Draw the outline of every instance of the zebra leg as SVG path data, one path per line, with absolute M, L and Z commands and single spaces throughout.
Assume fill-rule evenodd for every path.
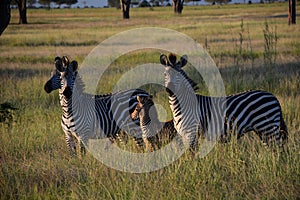
M 288 138 L 288 130 L 286 125 L 283 119 L 282 115 L 281 114 L 280 121 L 280 129 L 279 133 L 281 137 L 281 139 L 283 143 L 283 144 L 287 142 Z
M 77 155 L 76 150 L 76 144 L 73 137 L 70 133 L 65 133 L 65 138 L 67 146 L 68 149 L 71 155 L 71 156 L 75 156 Z
M 153 152 L 155 149 L 154 145 L 155 141 L 154 143 L 155 139 L 155 136 L 151 136 L 153 137 L 143 137 L 143 140 L 145 144 L 147 152 L 148 151 Z
M 139 150 L 143 149 L 144 144 L 144 140 L 140 137 L 133 137 L 133 139 L 136 145 L 135 145 L 138 151 L 141 151 Z
M 144 147 L 144 142 L 142 134 L 143 136 L 143 134 L 141 129 L 137 130 L 130 130 L 130 134 L 128 134 L 132 137 L 135 144 L 136 149 L 138 152 L 142 152 L 142 150 Z
M 193 159 L 197 151 L 198 147 L 198 140 L 196 134 L 196 133 L 192 132 L 194 133 L 187 133 L 180 135 L 182 136 L 182 140 L 183 142 L 184 148 L 188 148 L 191 154 L 191 158 Z
M 80 147 L 80 151 L 81 155 L 86 155 L 86 149 L 84 144 L 83 141 L 80 140 L 79 143 Z
M 118 142 L 118 143 L 124 146 L 128 143 L 128 134 L 125 132 L 121 131 L 117 133 L 116 134 L 115 138 Z
M 198 139 L 195 133 L 192 137 L 192 139 L 190 139 L 190 149 L 189 149 L 191 153 L 192 157 L 192 159 L 193 159 L 198 150 Z
M 155 149 L 155 144 L 158 148 L 159 144 L 158 145 L 159 140 L 158 135 L 156 131 L 152 130 L 150 131 L 152 132 L 145 131 L 147 132 L 143 132 L 142 137 L 144 143 L 146 148 L 146 151 L 153 152 Z
M 276 152 L 276 149 L 280 151 L 278 152 L 283 152 L 284 150 L 283 146 L 284 142 L 284 141 L 282 138 L 282 134 L 279 126 L 275 126 L 270 129 L 266 130 L 263 132 L 259 132 L 260 137 L 263 143 L 269 147 L 275 152 Z

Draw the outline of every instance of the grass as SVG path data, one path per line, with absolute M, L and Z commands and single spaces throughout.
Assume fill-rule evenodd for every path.
M 12 10 L 11 23 L 0 38 L 0 103 L 9 102 L 19 110 L 12 110 L 13 118 L 9 124 L 0 122 L 0 199 L 297 199 L 300 195 L 300 149 L 299 145 L 300 117 L 300 87 L 299 26 L 287 26 L 287 3 L 274 4 L 185 7 L 181 16 L 173 15 L 171 8 L 155 8 L 151 10 L 144 8 L 131 9 L 131 20 L 123 20 L 119 9 L 86 9 L 28 10 L 28 25 L 18 25 L 17 10 Z M 79 61 L 79 65 L 96 45 L 114 34 L 139 27 L 161 27 L 174 29 L 188 35 L 201 44 L 205 45 L 219 68 L 228 94 L 254 89 L 268 90 L 278 97 L 289 131 L 289 140 L 286 146 L 286 151 L 280 156 L 264 146 L 252 132 L 238 141 L 234 139 L 226 144 L 218 144 L 205 158 L 192 160 L 187 153 L 167 167 L 153 172 L 138 174 L 121 172 L 106 166 L 89 154 L 82 158 L 70 158 L 65 143 L 62 129 L 60 125 L 61 113 L 57 92 L 48 95 L 42 89 L 54 67 L 53 60 L 56 55 L 67 55 Z M 149 51 L 132 52 L 118 58 L 109 68 L 98 86 L 98 93 L 110 92 L 114 84 L 123 73 L 138 65 L 151 62 L 159 63 L 159 52 Z M 272 31 L 276 26 L 277 42 L 277 56 L 276 63 L 264 67 L 264 30 L 266 21 Z M 254 63 L 249 59 L 237 66 L 234 59 L 236 50 L 235 41 L 239 40 L 242 20 L 246 28 L 244 44 L 251 39 L 251 48 L 255 56 Z M 167 108 L 167 98 L 163 88 L 154 85 L 142 87 L 153 94 L 155 101 Z M 200 94 L 206 94 L 205 82 L 188 66 L 185 71 L 195 80 L 199 80 Z

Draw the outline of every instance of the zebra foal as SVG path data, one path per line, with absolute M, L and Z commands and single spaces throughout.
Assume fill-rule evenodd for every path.
M 136 112 L 132 112 L 139 116 L 140 122 L 140 126 L 142 130 L 143 134 L 144 143 L 146 144 L 146 149 L 150 151 L 154 151 L 156 147 L 161 148 L 162 145 L 168 141 L 172 140 L 175 136 L 177 134 L 176 130 L 174 126 L 173 120 L 171 120 L 164 122 L 160 122 L 158 119 L 158 115 L 156 110 L 151 96 L 137 96 L 137 99 L 138 103 L 136 107 Z
M 133 89 L 110 94 L 100 95 L 96 95 L 85 93 L 84 90 L 85 85 L 78 73 L 78 65 L 76 61 L 69 62 L 69 59 L 65 56 L 55 58 L 55 63 L 56 69 L 51 78 L 45 83 L 44 90 L 48 93 L 58 89 L 59 89 L 60 104 L 63 112 L 61 122 L 62 128 L 65 134 L 66 143 L 71 155 L 76 155 L 76 140 L 80 142 L 81 152 L 85 152 L 84 146 L 88 145 L 89 139 L 97 139 L 109 137 L 112 140 L 116 138 L 121 130 L 125 130 L 126 133 L 135 133 L 135 137 L 136 141 L 141 138 L 142 132 L 139 126 L 139 119 L 134 120 L 130 117 L 130 113 L 134 112 L 135 107 L 138 103 L 136 97 L 137 95 L 142 96 L 149 96 L 148 92 L 138 89 Z
M 163 55 L 160 56 L 160 62 L 165 68 L 165 85 L 168 96 L 170 106 L 174 119 L 174 125 L 179 134 L 183 137 L 184 142 L 189 145 L 190 149 L 195 149 L 197 145 L 197 136 L 196 132 L 202 131 L 205 137 L 209 138 L 213 138 L 225 141 L 229 139 L 232 132 L 236 133 L 238 138 L 242 137 L 247 132 L 254 131 L 264 143 L 270 145 L 274 143 L 282 147 L 288 137 L 288 133 L 287 128 L 283 119 L 280 103 L 276 97 L 270 93 L 258 90 L 248 91 L 234 95 L 223 97 L 212 97 L 195 94 L 194 89 L 197 84 L 187 76 L 187 75 L 181 68 L 187 64 L 187 56 L 182 56 L 178 62 L 175 54 L 170 54 L 169 56 Z

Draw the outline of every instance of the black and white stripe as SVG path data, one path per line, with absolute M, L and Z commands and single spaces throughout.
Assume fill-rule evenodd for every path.
M 129 134 L 133 135 L 137 140 L 142 137 L 142 132 L 139 126 L 139 119 L 134 120 L 130 117 L 137 104 L 136 96 L 148 96 L 148 93 L 139 89 L 133 89 L 105 95 L 95 95 L 84 93 L 84 84 L 79 75 L 77 70 L 78 66 L 76 61 L 69 62 L 67 57 L 58 57 L 55 59 L 56 67 L 56 71 L 44 87 L 45 91 L 49 93 L 55 89 L 59 89 L 60 103 L 63 111 L 61 124 L 65 135 L 68 148 L 72 154 L 76 154 L 76 147 L 74 137 L 81 142 L 81 148 L 83 145 L 88 145 L 89 139 L 110 138 L 112 139 L 117 137 L 118 133 L 122 130 Z
M 146 144 L 146 148 L 150 151 L 154 151 L 156 147 L 159 148 L 164 144 L 168 144 L 166 143 L 170 141 L 176 136 L 177 133 L 176 130 L 174 126 L 173 120 L 170 120 L 165 122 L 161 122 L 159 121 L 157 111 L 156 111 L 154 103 L 151 97 L 152 96 L 137 96 L 138 104 L 136 108 L 137 111 L 139 116 L 141 129 L 142 129 L 144 142 Z
M 168 58 L 166 55 L 161 55 L 160 60 L 165 67 L 165 86 L 169 95 L 169 102 L 174 118 L 174 123 L 175 127 L 178 132 L 188 144 L 191 148 L 195 148 L 197 144 L 197 136 L 196 132 L 202 132 L 206 138 L 223 140 L 227 141 L 232 133 L 236 133 L 238 138 L 242 137 L 246 132 L 253 131 L 257 134 L 264 143 L 271 144 L 275 142 L 278 146 L 282 146 L 287 139 L 287 128 L 283 119 L 280 103 L 275 96 L 268 92 L 257 90 L 245 92 L 225 97 L 212 97 L 195 94 L 194 89 L 196 85 L 181 68 L 187 63 L 187 57 L 183 56 L 177 63 L 175 54 L 170 54 Z

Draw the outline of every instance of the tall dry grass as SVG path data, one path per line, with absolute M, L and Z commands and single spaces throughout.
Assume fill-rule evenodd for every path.
M 300 195 L 300 176 L 299 133 L 300 129 L 299 64 L 299 26 L 287 26 L 287 3 L 279 4 L 210 6 L 198 7 L 185 7 L 182 16 L 173 15 L 171 8 L 131 9 L 131 20 L 122 21 L 120 10 L 110 9 L 92 9 L 28 10 L 28 25 L 17 25 L 17 11 L 13 9 L 11 23 L 0 39 L 0 102 L 10 102 L 19 109 L 13 112 L 13 119 L 9 124 L 0 122 L 0 199 L 297 199 Z M 43 86 L 54 67 L 53 60 L 56 55 L 67 55 L 81 63 L 86 55 L 99 43 L 109 37 L 122 31 L 145 26 L 163 27 L 174 29 L 188 35 L 201 44 L 207 43 L 208 50 L 219 67 L 228 95 L 250 89 L 261 89 L 270 91 L 277 96 L 282 106 L 283 114 L 289 130 L 289 139 L 284 153 L 278 154 L 263 146 L 255 134 L 250 133 L 240 140 L 232 139 L 229 143 L 219 144 L 204 158 L 191 160 L 189 153 L 184 154 L 181 158 L 165 168 L 149 173 L 137 174 L 121 172 L 106 166 L 89 154 L 82 158 L 69 158 L 60 124 L 61 111 L 57 91 L 49 95 L 43 91 Z M 159 62 L 159 52 L 145 51 L 128 54 L 121 57 L 112 65 L 100 84 L 99 92 L 108 92 L 120 73 L 145 62 Z M 246 62 L 241 66 L 236 66 L 234 61 L 235 43 L 241 29 L 241 18 L 245 26 L 249 28 L 249 36 L 255 57 L 254 64 Z M 270 27 L 278 27 L 277 32 L 279 39 L 277 44 L 278 56 L 274 65 L 266 67 L 263 63 L 264 43 L 263 31 L 266 20 Z M 167 108 L 168 104 L 163 88 L 148 85 L 143 88 L 154 94 L 154 100 Z M 194 73 L 193 68 L 186 68 L 187 73 L 200 83 L 202 89 L 198 92 L 205 95 L 205 85 L 198 74 Z M 111 84 L 103 84 L 109 79 Z

